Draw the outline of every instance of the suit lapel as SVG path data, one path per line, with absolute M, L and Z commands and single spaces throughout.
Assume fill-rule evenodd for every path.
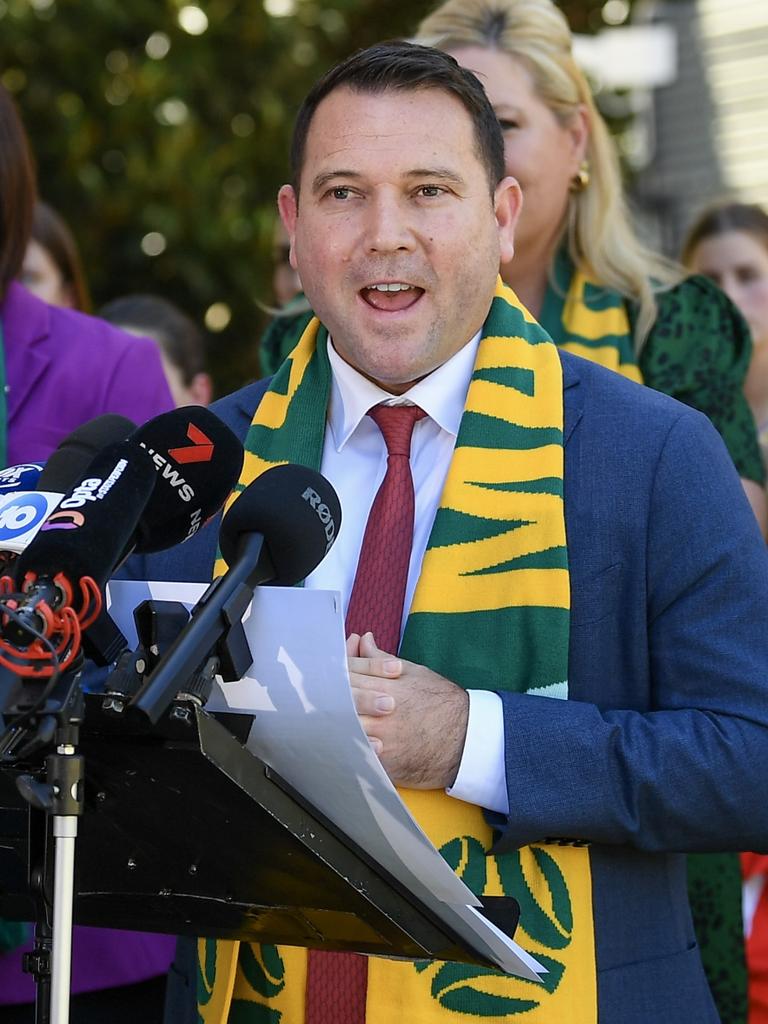
M 578 359 L 560 351 L 560 355 L 563 371 L 564 411 L 564 444 L 567 446 L 575 429 L 583 414 L 584 389 L 581 385 L 581 379 L 578 369 Z

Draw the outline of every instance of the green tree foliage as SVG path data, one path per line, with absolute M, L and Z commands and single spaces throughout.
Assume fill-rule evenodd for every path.
M 431 0 L 53 0 L 0 0 L 0 77 L 18 101 L 38 163 L 39 192 L 65 216 L 79 241 L 96 305 L 131 291 L 154 291 L 170 298 L 202 322 L 209 315 L 211 365 L 221 394 L 259 375 L 258 341 L 271 301 L 272 240 L 276 190 L 287 177 L 288 140 L 295 111 L 316 76 L 345 53 L 379 40 L 407 34 L 432 5 Z M 585 1 L 568 11 L 579 24 L 581 12 L 597 6 Z

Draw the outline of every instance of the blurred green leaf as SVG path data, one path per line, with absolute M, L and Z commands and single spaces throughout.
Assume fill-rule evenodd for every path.
M 412 32 L 421 16 L 434 5 L 428 0 L 197 0 L 207 18 L 207 30 L 194 36 L 179 26 L 179 0 L 0 0 L 0 78 L 17 98 L 38 162 L 40 194 L 64 215 L 79 242 L 96 307 L 125 292 L 152 291 L 169 297 L 202 323 L 212 303 L 226 303 L 233 315 L 225 330 L 209 336 L 211 367 L 220 395 L 259 375 L 257 343 L 268 317 L 261 307 L 273 305 L 271 252 L 276 190 L 286 180 L 289 138 L 295 111 L 312 82 L 333 62 L 357 48 Z M 580 29 L 599 3 L 563 4 Z M 155 257 L 144 254 L 141 240 L 152 231 L 165 238 L 165 249 Z M 271 16 L 266 10 L 294 10 L 290 16 Z

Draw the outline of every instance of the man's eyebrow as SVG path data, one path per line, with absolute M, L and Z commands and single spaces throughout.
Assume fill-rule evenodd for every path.
M 464 185 L 464 178 L 454 171 L 448 168 L 437 166 L 439 167 L 415 168 L 408 171 L 403 175 L 406 179 L 427 179 L 452 183 L 458 185 Z M 364 177 L 358 172 L 342 168 L 331 170 L 319 174 L 312 180 L 312 189 L 313 193 L 319 192 L 330 182 L 336 179 L 359 181 Z
M 406 172 L 406 178 L 423 179 L 429 179 L 450 182 L 456 184 L 464 184 L 464 178 L 455 171 L 448 168 L 438 167 L 417 168 Z
M 315 193 L 321 190 L 327 184 L 334 179 L 339 178 L 358 180 L 363 176 L 359 173 L 351 170 L 343 169 L 335 169 L 317 175 L 313 180 L 312 185 L 312 191 Z

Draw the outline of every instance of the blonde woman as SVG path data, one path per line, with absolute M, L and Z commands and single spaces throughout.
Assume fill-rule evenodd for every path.
M 448 0 L 420 24 L 415 41 L 446 50 L 482 80 L 504 131 L 507 173 L 519 179 L 525 202 L 517 231 L 514 260 L 500 269 L 503 276 L 559 345 L 638 379 L 706 413 L 722 435 L 764 530 L 766 522 L 764 477 L 753 420 L 742 391 L 750 356 L 750 341 L 730 303 L 710 283 L 699 278 L 683 280 L 683 270 L 642 247 L 630 223 L 615 150 L 605 124 L 594 103 L 586 79 L 573 58 L 571 33 L 563 13 L 549 0 Z
M 630 223 L 614 146 L 585 79 L 572 54 L 572 35 L 563 13 L 549 0 L 447 0 L 419 25 L 416 42 L 446 50 L 481 79 L 504 131 L 506 172 L 519 180 L 524 199 L 512 262 L 501 267 L 501 274 L 560 346 L 621 371 L 706 413 L 721 433 L 765 533 L 764 477 L 754 421 L 742 391 L 752 349 L 747 329 L 726 296 L 703 277 L 684 278 L 683 269 L 642 247 Z M 746 974 L 741 936 L 740 881 L 736 855 L 689 857 L 690 891 L 704 963 L 723 1021 L 744 1021 L 746 1012 Z

